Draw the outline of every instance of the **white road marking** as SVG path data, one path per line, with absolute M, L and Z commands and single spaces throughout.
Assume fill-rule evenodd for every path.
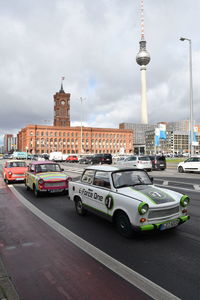
M 168 181 L 163 181 L 163 185 L 166 186 L 168 185 Z
M 196 191 L 200 191 L 200 185 L 194 184 L 193 186 Z
M 56 231 L 64 237 L 70 241 L 89 255 L 99 262 L 104 265 L 119 276 L 145 293 L 151 297 L 156 300 L 181 300 L 177 297 L 153 282 L 136 272 L 131 269 L 113 258 L 76 235 L 54 220 L 42 212 L 22 196 L 14 187 L 15 186 L 10 185 L 9 187 L 22 204 L 26 206 L 29 210 Z

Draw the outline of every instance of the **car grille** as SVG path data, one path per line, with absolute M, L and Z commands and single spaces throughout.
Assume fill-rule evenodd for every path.
M 45 187 L 66 187 L 66 182 L 46 182 L 45 185 Z
M 26 175 L 22 174 L 12 174 L 14 178 L 15 177 L 24 177 Z
M 179 206 L 174 207 L 169 209 L 163 210 L 155 210 L 149 211 L 149 213 L 148 218 L 150 219 L 163 217 L 168 216 L 175 214 L 179 212 Z

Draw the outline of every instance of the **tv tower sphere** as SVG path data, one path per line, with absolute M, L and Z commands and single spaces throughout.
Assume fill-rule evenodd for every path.
M 146 50 L 146 41 L 144 40 L 142 40 L 138 43 L 140 43 L 140 50 L 137 55 L 136 58 L 137 65 L 138 63 L 140 66 L 144 66 L 148 64 L 150 61 L 150 55 Z

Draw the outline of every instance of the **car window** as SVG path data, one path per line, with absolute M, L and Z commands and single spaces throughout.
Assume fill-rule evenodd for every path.
M 132 157 L 128 157 L 124 160 L 129 161 L 135 161 L 136 159 L 136 157 L 130 156 Z
M 138 170 L 130 170 L 126 171 L 122 171 L 114 172 L 112 175 L 113 181 L 113 185 L 117 188 L 128 186 L 140 185 L 147 185 L 152 184 L 151 180 L 145 172 Z
M 81 181 L 89 184 L 92 184 L 94 175 L 94 170 L 86 170 L 83 175 L 81 179 Z
M 158 155 L 157 160 L 161 161 L 165 161 L 165 156 L 159 156 Z
M 30 165 L 29 167 L 29 171 L 32 172 L 36 171 L 35 170 L 35 169 L 34 165 Z
M 36 165 L 36 173 L 45 172 L 61 172 L 61 169 L 59 165 L 57 164 L 40 164 Z
M 16 167 L 26 167 L 26 163 L 24 162 L 10 162 L 8 165 L 9 168 Z
M 199 162 L 200 160 L 200 158 L 196 157 L 194 157 L 193 160 L 195 162 Z
M 142 156 L 144 157 L 138 157 L 138 160 L 141 161 L 150 161 L 150 158 L 146 156 Z
M 98 170 L 95 174 L 94 180 L 93 184 L 99 186 L 106 187 L 104 188 L 109 188 L 109 189 L 111 188 L 110 184 L 109 175 L 107 172 L 99 171 Z

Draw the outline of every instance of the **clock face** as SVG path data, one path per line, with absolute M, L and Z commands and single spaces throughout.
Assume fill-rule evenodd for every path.
M 64 99 L 63 101 L 62 99 L 61 104 L 64 105 L 65 103 Z

